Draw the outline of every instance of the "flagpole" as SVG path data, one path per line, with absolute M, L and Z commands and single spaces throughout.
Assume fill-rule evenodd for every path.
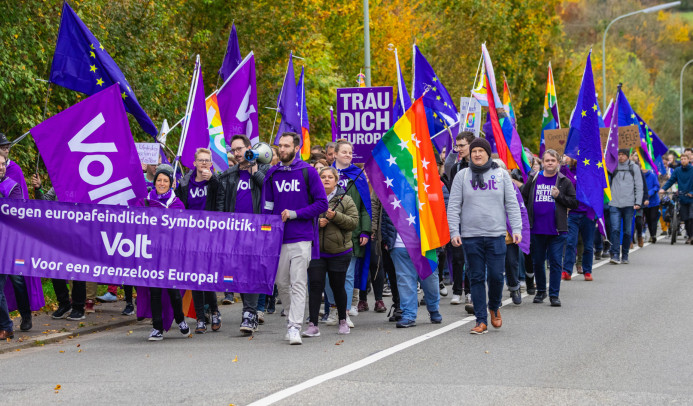
M 197 80 L 199 75 L 200 67 L 200 57 L 198 53 L 196 60 L 196 64 L 192 79 L 190 91 L 186 108 L 185 118 L 189 118 L 184 122 L 182 133 L 179 142 L 178 150 L 174 159 L 176 160 L 174 168 L 174 174 L 176 173 L 180 160 L 178 159 L 180 155 L 186 139 L 189 127 L 190 122 L 190 118 L 192 110 L 192 102 L 197 89 Z
M 415 87 L 415 60 L 416 54 L 415 56 L 416 50 L 416 44 L 415 42 L 412 46 L 412 83 L 411 98 L 414 99 Z
M 47 80 L 48 84 L 45 101 L 44 102 L 44 107 L 43 111 L 42 122 L 45 121 L 46 116 L 47 112 L 47 105 L 49 98 L 52 82 L 48 81 Z M 36 167 L 35 173 L 38 175 L 39 169 L 39 165 L 41 157 L 39 152 L 39 154 L 37 154 Z M 30 132 L 27 132 L 16 141 L 15 143 L 20 141 Z
M 271 138 L 274 134 L 275 127 L 276 125 L 276 121 L 279 111 L 279 101 L 277 104 L 277 109 L 275 112 L 275 116 L 273 122 L 273 126 L 272 131 L 270 135 L 268 144 L 271 144 Z M 282 83 L 282 86 L 278 100 L 280 101 L 283 94 L 284 86 L 285 81 L 288 74 L 289 64 L 287 64 L 287 68 L 286 70 L 284 79 Z M 293 56 L 293 49 L 290 54 L 290 60 Z
M 463 128 L 466 127 L 466 120 L 471 106 L 471 102 L 474 97 L 473 96 L 474 89 L 476 88 L 476 84 L 479 73 L 483 59 L 483 51 L 480 57 L 480 58 L 475 76 L 473 83 L 473 85 L 470 91 L 470 100 L 468 103 L 467 109 L 465 113 L 464 117 L 462 117 L 460 121 L 463 119 L 465 124 Z M 488 93 L 488 88 L 487 91 Z

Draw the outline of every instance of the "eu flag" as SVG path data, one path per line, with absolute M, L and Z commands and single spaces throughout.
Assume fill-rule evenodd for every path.
M 64 2 L 59 32 L 50 74 L 50 82 L 88 95 L 92 95 L 101 91 L 118 82 L 126 110 L 134 116 L 144 131 L 152 136 L 156 137 L 158 133 L 157 128 L 138 102 L 132 89 L 117 65 L 105 49 L 67 3 Z
M 426 112 L 427 120 L 429 124 L 429 134 L 436 134 L 457 122 L 458 120 L 456 107 L 450 95 L 439 79 L 432 67 L 420 51 L 416 45 L 413 46 L 414 68 L 413 99 L 417 99 L 423 96 L 423 102 Z M 449 152 L 453 142 L 450 137 L 437 137 L 433 139 L 435 147 L 440 151 L 445 147 Z M 430 86 L 430 91 L 426 94 L 425 89 Z
M 591 62 L 591 52 L 587 59 L 577 103 L 570 124 L 571 135 L 578 137 L 576 187 L 577 199 L 592 210 L 596 219 L 603 217 L 604 188 L 607 186 L 603 166 L 600 136 L 599 108 L 597 102 Z

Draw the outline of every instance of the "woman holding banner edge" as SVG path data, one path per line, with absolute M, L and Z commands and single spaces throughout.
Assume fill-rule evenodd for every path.
M 146 198 L 137 202 L 138 206 L 168 209 L 185 209 L 185 206 L 173 191 L 173 179 L 174 171 L 170 165 L 160 164 L 157 168 L 154 179 L 154 187 Z M 149 336 L 148 341 L 158 341 L 163 340 L 164 320 L 164 312 L 162 300 L 162 288 L 139 288 L 138 293 L 139 297 L 143 299 L 142 303 L 138 303 L 137 309 L 138 317 L 147 317 L 147 310 L 151 310 L 153 329 Z M 182 297 L 179 289 L 166 289 L 170 300 L 170 304 L 173 309 L 173 316 L 182 334 L 187 335 L 189 331 L 182 308 Z M 147 297 L 149 296 L 150 309 L 145 309 Z M 167 316 L 171 317 L 168 311 Z

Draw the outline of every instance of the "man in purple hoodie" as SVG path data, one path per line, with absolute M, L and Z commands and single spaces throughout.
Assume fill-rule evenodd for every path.
M 292 345 L 302 344 L 300 332 L 304 317 L 307 287 L 307 269 L 311 258 L 318 258 L 319 254 L 317 217 L 328 209 L 328 202 L 324 188 L 316 170 L 298 156 L 301 139 L 297 133 L 285 132 L 278 141 L 280 163 L 269 169 L 265 177 L 263 188 L 263 213 L 280 215 L 285 223 L 283 241 L 276 279 L 279 295 L 287 315 L 287 333 L 285 337 Z

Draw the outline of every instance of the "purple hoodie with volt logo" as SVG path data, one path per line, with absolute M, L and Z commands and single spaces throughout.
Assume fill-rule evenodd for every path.
M 263 188 L 263 198 L 262 202 L 263 214 L 271 214 L 280 215 L 286 209 L 295 211 L 297 218 L 287 220 L 284 229 L 283 244 L 305 241 L 314 241 L 314 250 L 319 247 L 316 242 L 319 229 L 316 220 L 319 214 L 324 213 L 328 208 L 328 203 L 324 187 L 316 170 L 307 163 L 297 158 L 290 166 L 284 166 L 280 163 L 270 168 L 265 177 Z M 305 168 L 307 176 L 304 176 L 304 168 Z M 306 186 L 306 177 L 309 182 Z

